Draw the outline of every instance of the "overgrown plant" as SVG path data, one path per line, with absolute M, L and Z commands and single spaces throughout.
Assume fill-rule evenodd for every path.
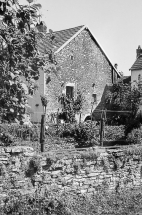
M 52 190 L 48 191 L 46 190 L 42 196 L 40 193 L 36 196 L 37 195 L 30 195 L 22 196 L 18 194 L 10 193 L 8 198 L 5 199 L 5 203 L 0 209 L 0 214 L 5 215 L 12 214 L 10 215 L 19 214 L 26 215 L 26 214 L 30 215 L 34 214 L 45 215 L 53 214 L 60 215 L 87 215 L 85 214 L 92 215 L 107 215 L 105 214 L 114 215 L 128 215 L 141 214 L 142 194 L 141 189 L 123 189 L 116 193 L 111 193 L 107 192 L 107 186 L 105 185 L 101 187 L 96 187 L 96 192 L 92 195 L 78 195 L 76 191 L 72 194 L 71 192 L 64 192 L 60 193 L 57 189 L 56 191 Z
M 123 84 L 123 82 L 119 82 L 116 84 L 114 84 L 112 88 L 106 92 L 105 99 L 105 103 L 106 109 L 113 111 L 111 113 L 107 113 L 107 122 L 110 124 L 120 125 L 121 124 L 127 124 L 126 120 L 131 118 L 131 119 L 136 117 L 137 112 L 139 108 L 140 98 L 140 91 L 138 87 L 135 87 L 131 88 L 131 84 Z M 114 111 L 124 111 L 124 113 L 117 113 Z M 129 113 L 126 111 L 130 111 Z
M 32 0 L 28 0 L 29 4 L 25 5 L 21 5 L 18 0 L 15 1 L 11 0 L 0 0 L 0 13 L 2 20 L 1 19 L 0 40 L 0 114 L 1 120 L 5 120 L 9 121 L 16 120 L 20 121 L 22 118 L 22 116 L 25 112 L 27 106 L 27 93 L 32 95 L 36 86 L 36 82 L 39 77 L 39 73 L 40 69 L 44 72 L 48 73 L 55 70 L 55 60 L 52 52 L 41 55 L 38 51 L 38 45 L 37 41 L 44 38 L 47 27 L 39 18 L 40 17 L 39 10 L 41 8 L 41 4 L 34 4 Z M 51 31 L 49 38 L 48 38 L 51 43 L 53 39 L 53 35 Z
M 60 96 L 59 97 L 59 102 L 61 103 L 62 107 L 62 113 L 59 114 L 59 118 L 63 119 L 67 122 L 74 123 L 75 121 L 75 114 L 80 112 L 82 108 L 84 99 L 82 94 L 78 89 L 77 93 L 77 97 L 75 100 L 74 98 L 72 99 L 67 96 L 63 94 Z

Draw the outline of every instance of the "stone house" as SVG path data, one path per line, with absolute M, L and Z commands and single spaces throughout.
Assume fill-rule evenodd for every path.
M 55 40 L 54 50 L 55 58 L 60 69 L 57 74 L 53 73 L 49 75 L 43 74 L 42 70 L 40 71 L 39 86 L 39 90 L 35 94 L 32 99 L 29 100 L 29 103 L 32 108 L 33 112 L 31 114 L 32 121 L 38 122 L 41 118 L 41 114 L 43 113 L 43 109 L 41 104 L 40 95 L 41 94 L 47 95 L 48 99 L 47 112 L 48 117 L 52 116 L 59 109 L 61 109 L 61 105 L 58 100 L 59 96 L 63 93 L 72 97 L 77 98 L 77 91 L 80 90 L 83 96 L 85 101 L 83 105 L 82 112 L 82 120 L 89 116 L 91 111 L 93 101 L 93 110 L 97 108 L 97 107 L 101 108 L 100 104 L 102 103 L 103 94 L 107 87 L 111 85 L 116 82 L 121 77 L 119 73 L 110 60 L 96 39 L 93 35 L 90 29 L 86 26 L 80 26 L 73 28 L 54 32 Z M 50 43 L 45 39 L 39 42 L 39 51 L 42 53 L 52 48 Z

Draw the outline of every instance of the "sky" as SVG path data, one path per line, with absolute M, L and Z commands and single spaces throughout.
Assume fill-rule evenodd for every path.
M 103 49 L 113 65 L 116 63 L 118 64 L 118 70 L 123 72 L 125 76 L 131 74 L 129 70 L 136 59 L 136 50 L 140 44 L 142 48 L 142 0 L 35 0 L 35 3 L 40 3 L 42 6 L 41 12 L 42 18 L 46 23 L 47 29 L 51 29 L 55 31 L 66 29 L 82 25 L 87 25 L 93 34 L 95 38 Z M 25 1 L 27 0 L 20 0 L 20 3 Z

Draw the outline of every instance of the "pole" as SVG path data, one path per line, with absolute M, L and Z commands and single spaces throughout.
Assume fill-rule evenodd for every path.
M 79 118 L 79 126 L 81 122 L 81 113 L 80 111 Z
M 103 139 L 104 135 L 105 123 L 106 117 L 106 113 L 103 109 L 102 111 L 100 125 L 100 145 L 103 146 Z
M 41 119 L 41 127 L 40 138 L 41 148 L 41 152 L 44 152 L 45 140 L 45 114 L 42 114 Z
M 100 122 L 100 145 L 103 146 L 103 131 L 104 119 L 102 118 Z

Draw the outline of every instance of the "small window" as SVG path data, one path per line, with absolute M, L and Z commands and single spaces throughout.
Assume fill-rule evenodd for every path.
M 74 87 L 70 86 L 66 86 L 66 95 L 69 99 L 73 99 L 74 95 Z
M 92 94 L 94 104 L 95 103 L 97 102 L 97 95 L 96 94 Z

